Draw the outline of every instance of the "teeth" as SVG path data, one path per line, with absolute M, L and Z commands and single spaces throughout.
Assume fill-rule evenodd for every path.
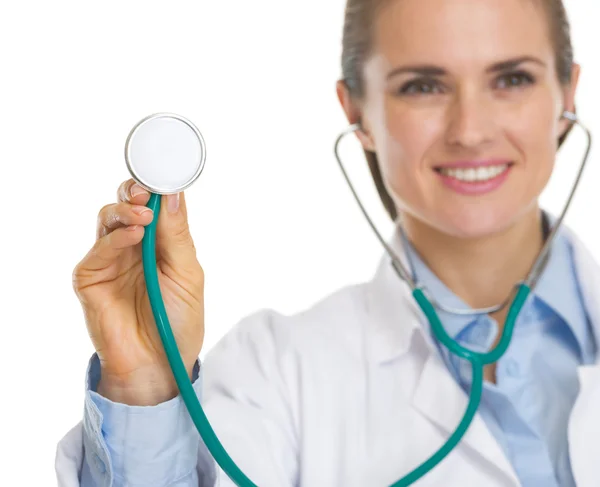
M 506 171 L 508 168 L 508 164 L 503 164 L 503 165 L 472 168 L 458 168 L 454 169 L 450 168 L 441 168 L 440 172 L 444 175 L 452 177 L 462 181 L 473 182 L 477 182 L 486 181 L 494 178 Z

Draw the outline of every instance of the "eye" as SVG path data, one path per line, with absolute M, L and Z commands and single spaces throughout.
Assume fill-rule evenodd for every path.
M 408 95 L 431 94 L 441 91 L 441 87 L 438 81 L 433 79 L 422 78 L 407 82 L 398 90 L 398 94 L 404 95 Z
M 530 74 L 523 71 L 518 71 L 505 74 L 498 78 L 497 86 L 501 89 L 508 89 L 517 88 L 528 85 L 533 84 L 535 80 Z

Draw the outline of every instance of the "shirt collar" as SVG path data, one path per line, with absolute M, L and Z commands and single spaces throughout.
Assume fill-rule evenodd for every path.
M 535 298 L 539 300 L 560 316 L 571 330 L 577 340 L 580 350 L 584 350 L 588 339 L 587 320 L 583 307 L 580 303 L 578 283 L 573 269 L 571 245 L 565 233 L 559 228 L 551 248 L 547 263 L 532 293 L 522 311 L 527 312 Z M 419 283 L 424 286 L 430 295 L 446 307 L 462 309 L 472 309 L 469 305 L 453 293 L 430 269 L 421 258 L 412 245 L 407 239 L 401 239 L 405 247 L 405 251 L 413 266 L 413 278 L 416 277 Z M 464 316 L 436 309 L 447 333 L 453 338 L 459 337 L 463 331 L 478 318 L 474 316 Z M 498 328 L 488 326 L 489 335 L 485 348 L 492 345 Z
M 452 292 L 432 271 L 422 259 L 408 239 L 401 239 L 405 246 L 405 251 L 409 260 L 412 264 L 413 277 L 419 284 L 425 288 L 427 297 L 431 300 L 433 299 L 448 308 L 463 309 L 471 309 L 463 300 Z M 445 329 L 449 336 L 455 339 L 466 327 L 476 319 L 474 316 L 468 316 L 452 313 L 448 313 L 436 307 L 436 311 Z M 428 323 L 429 333 L 433 331 Z
M 560 316 L 570 329 L 577 340 L 580 350 L 585 350 L 585 346 L 589 339 L 588 330 L 588 322 L 584 307 L 581 303 L 579 284 L 576 278 L 573 263 L 572 247 L 565 233 L 559 229 L 551 251 L 547 265 L 542 273 L 536 286 L 533 291 L 534 296 Z

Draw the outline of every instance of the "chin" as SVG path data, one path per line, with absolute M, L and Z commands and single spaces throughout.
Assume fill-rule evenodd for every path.
M 436 215 L 434 227 L 446 234 L 457 238 L 470 239 L 478 239 L 487 237 L 502 233 L 507 230 L 512 226 L 522 217 L 524 212 L 505 207 L 498 208 L 498 207 L 487 208 L 483 204 L 476 204 L 472 206 L 461 205 L 461 208 L 454 209 L 454 211 L 450 208 L 442 213 Z

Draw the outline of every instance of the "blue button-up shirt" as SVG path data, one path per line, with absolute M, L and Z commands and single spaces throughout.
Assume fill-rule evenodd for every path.
M 596 348 L 590 325 L 582 301 L 572 259 L 572 249 L 565 235 L 558 231 L 547 266 L 516 321 L 512 340 L 506 352 L 497 363 L 495 384 L 485 381 L 479 410 L 485 423 L 504 451 L 524 487 L 568 487 L 575 486 L 570 463 L 567 433 L 568 419 L 579 390 L 577 366 L 594 362 Z M 486 315 L 464 316 L 437 311 L 448 334 L 470 350 L 488 352 L 495 341 L 499 328 L 495 320 Z M 451 308 L 469 308 L 466 304 L 449 290 L 432 272 L 409 244 L 407 250 L 413 263 L 415 276 L 440 303 Z M 455 356 L 436 341 L 441 354 L 451 373 L 466 392 L 470 392 L 471 374 L 471 363 Z
M 155 406 L 131 406 L 110 401 L 96 392 L 100 377 L 100 363 L 96 353 L 90 360 L 86 376 L 86 393 L 83 425 L 84 455 L 80 483 L 80 487 L 138 487 L 156 485 L 174 487 L 188 487 L 192 486 L 211 487 L 215 485 L 216 477 L 215 466 L 186 409 L 180 396 Z M 193 372 L 193 389 L 201 400 L 202 378 L 199 361 L 196 362 Z M 199 460 L 206 463 L 198 465 Z

